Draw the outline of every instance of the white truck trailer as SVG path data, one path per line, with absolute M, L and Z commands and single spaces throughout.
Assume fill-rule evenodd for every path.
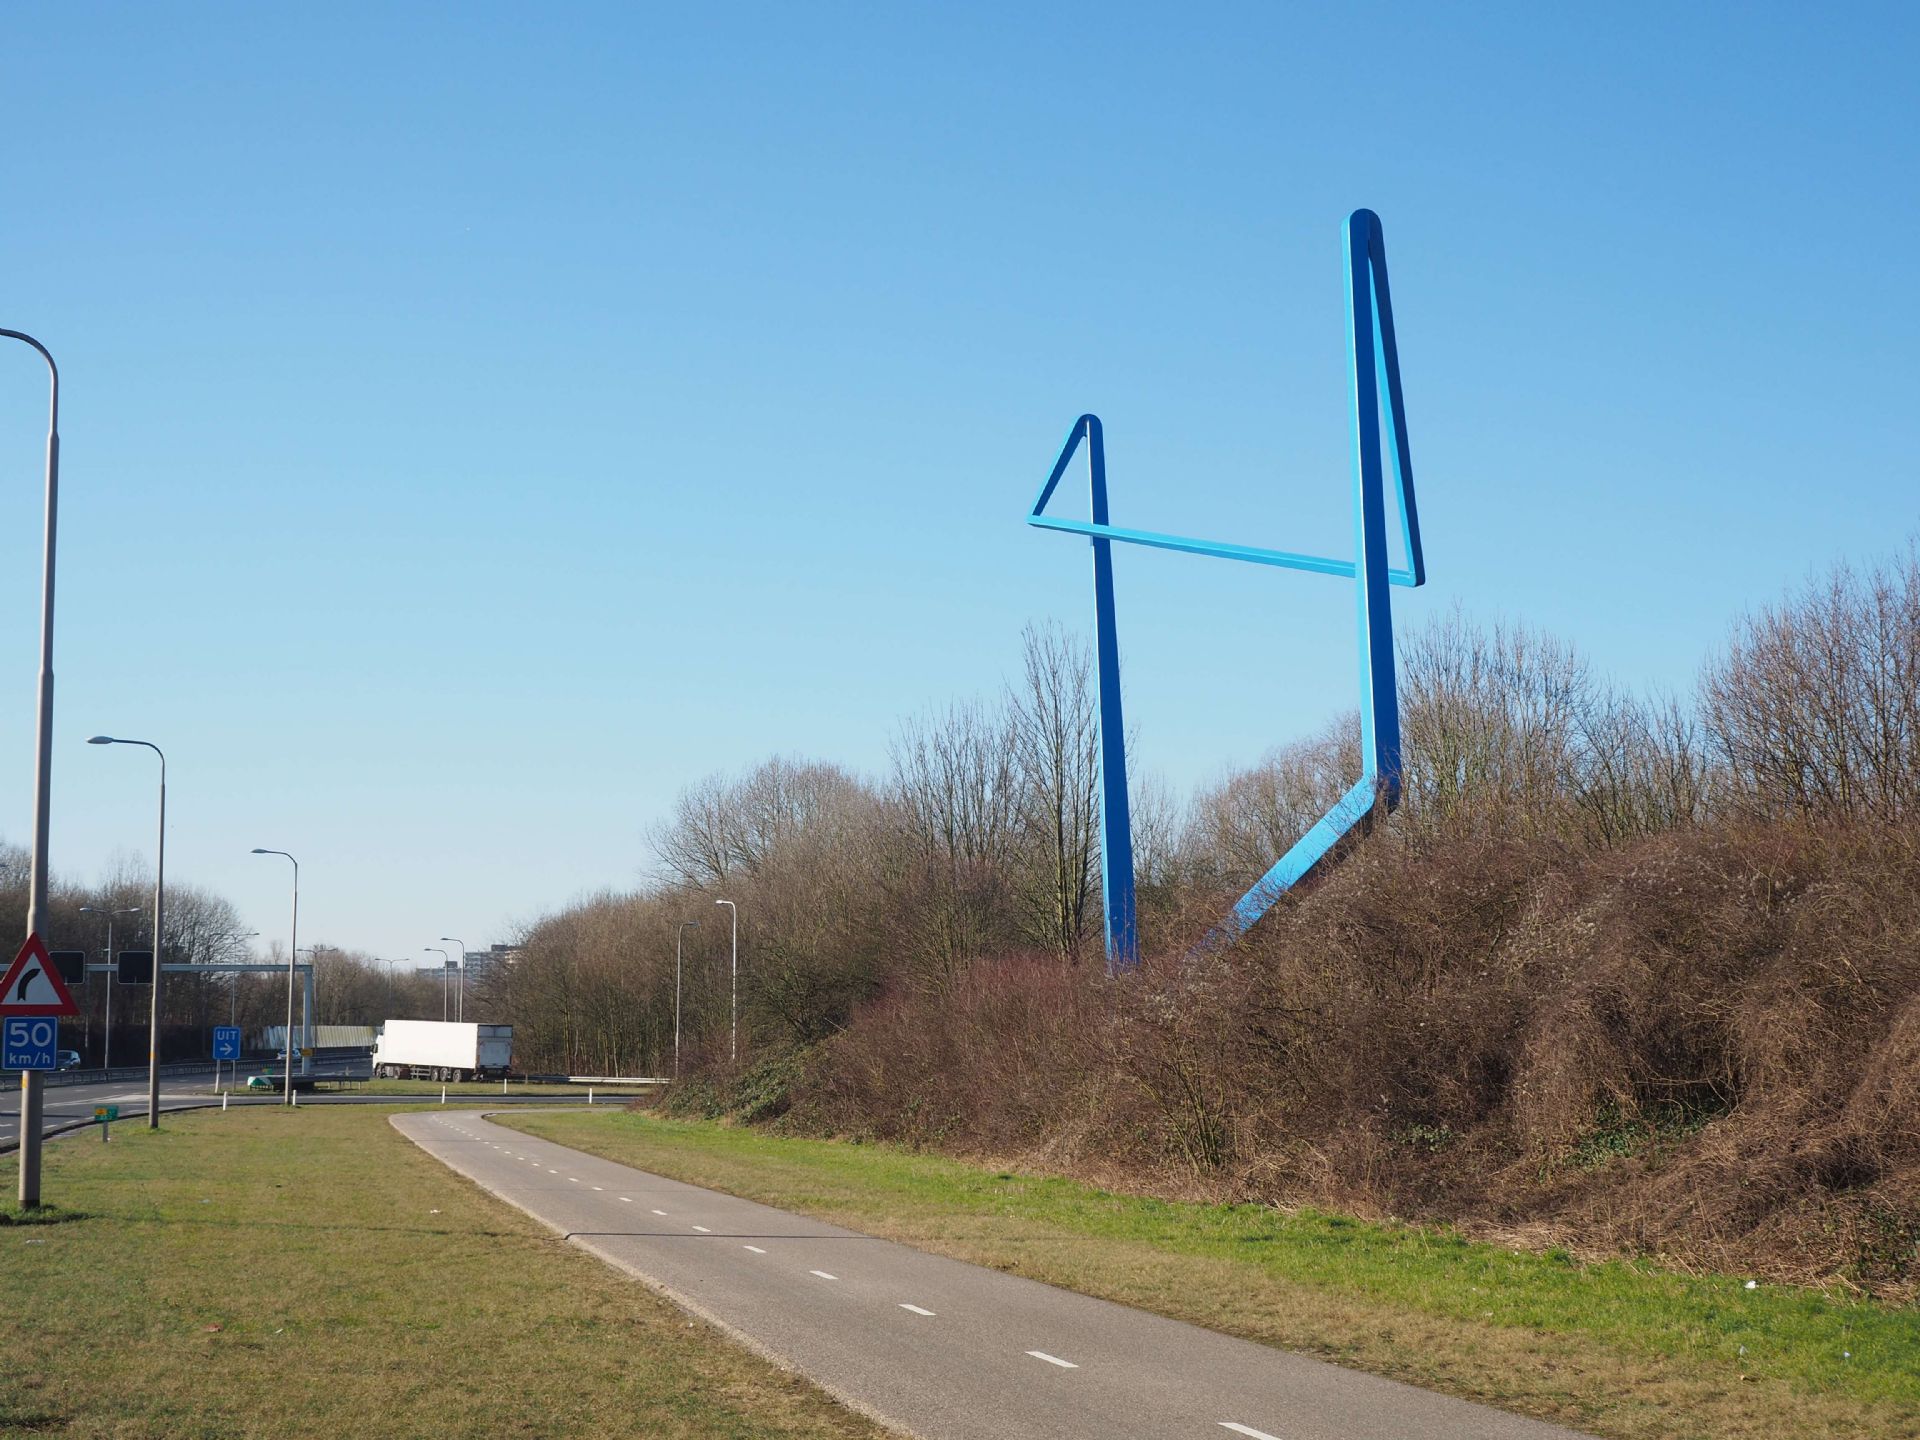
M 375 1044 L 372 1062 L 373 1074 L 381 1078 L 411 1078 L 445 1082 L 476 1079 L 504 1078 L 510 1071 L 512 1026 L 456 1022 L 388 1020 Z

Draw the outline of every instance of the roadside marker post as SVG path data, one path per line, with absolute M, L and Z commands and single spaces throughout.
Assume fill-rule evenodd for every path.
M 110 1124 L 120 1116 L 118 1106 L 109 1104 L 95 1107 L 94 1116 L 100 1124 L 103 1143 L 108 1143 L 110 1139 Z

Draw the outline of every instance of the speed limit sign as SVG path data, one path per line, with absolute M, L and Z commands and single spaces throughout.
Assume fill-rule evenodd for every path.
M 56 1068 L 58 1044 L 58 1021 L 47 1017 L 7 1017 L 4 1022 L 0 1068 L 16 1071 L 52 1071 Z

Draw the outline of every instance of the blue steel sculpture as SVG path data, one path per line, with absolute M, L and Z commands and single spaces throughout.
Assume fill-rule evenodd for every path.
M 1237 902 L 1216 935 L 1241 933 L 1354 833 L 1364 834 L 1377 816 L 1394 809 L 1400 800 L 1401 742 L 1389 584 L 1418 587 L 1426 580 L 1408 441 L 1382 231 L 1377 215 L 1362 208 L 1348 217 L 1344 229 L 1349 314 L 1356 559 L 1349 561 L 1120 527 L 1109 524 L 1103 432 L 1096 415 L 1079 417 L 1027 519 L 1030 525 L 1089 536 L 1092 550 L 1101 747 L 1102 855 L 1108 965 L 1116 969 L 1137 965 L 1139 956 L 1111 552 L 1114 541 L 1357 579 L 1362 772 L 1358 782 Z M 1087 448 L 1091 493 L 1090 522 L 1049 517 L 1044 510 L 1083 442 Z M 1409 566 L 1389 567 L 1380 427 L 1383 389 L 1400 522 Z

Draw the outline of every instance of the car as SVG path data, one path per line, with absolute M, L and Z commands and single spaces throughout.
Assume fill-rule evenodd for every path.
M 263 1074 L 257 1074 L 249 1077 L 244 1088 L 248 1090 L 265 1090 L 270 1091 L 276 1088 L 276 1082 L 273 1077 Z
M 78 1052 L 71 1050 L 62 1050 L 56 1053 L 56 1069 L 62 1071 L 80 1068 L 82 1064 L 82 1058 Z

